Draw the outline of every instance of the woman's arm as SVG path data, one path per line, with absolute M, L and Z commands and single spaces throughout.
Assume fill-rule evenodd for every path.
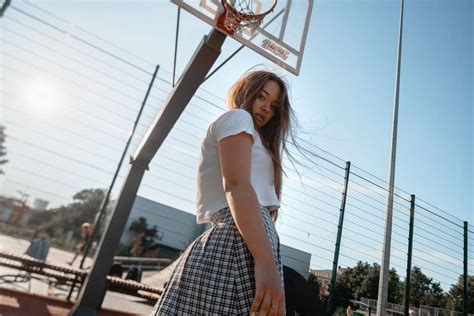
M 230 209 L 237 227 L 254 259 L 255 267 L 256 293 L 251 312 L 258 312 L 264 315 L 284 315 L 284 295 L 270 243 L 264 225 L 256 193 L 251 184 L 251 157 L 252 137 L 248 134 L 243 132 L 223 139 L 219 142 L 219 153 L 221 173 L 223 178 L 223 186 Z

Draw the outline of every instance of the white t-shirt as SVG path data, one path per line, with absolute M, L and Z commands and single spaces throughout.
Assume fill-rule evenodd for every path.
M 250 114 L 246 110 L 240 109 L 235 109 L 226 112 L 210 125 L 201 146 L 201 153 L 197 179 L 197 197 L 196 201 L 197 211 L 197 224 L 209 222 L 212 214 L 223 208 L 228 207 L 225 191 L 224 192 L 218 152 L 218 145 L 219 141 L 226 137 L 244 132 L 252 136 L 254 140 L 251 151 L 251 183 L 256 193 L 260 205 L 267 206 L 275 206 L 279 207 L 279 202 L 275 192 L 273 166 L 271 156 L 264 146 L 258 133 L 254 128 L 253 120 Z

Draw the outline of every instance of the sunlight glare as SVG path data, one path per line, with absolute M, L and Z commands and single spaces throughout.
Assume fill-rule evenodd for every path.
M 52 79 L 47 77 L 38 77 L 26 84 L 23 93 L 26 108 L 28 112 L 36 116 L 51 116 L 60 108 L 61 104 L 64 100 L 59 84 Z

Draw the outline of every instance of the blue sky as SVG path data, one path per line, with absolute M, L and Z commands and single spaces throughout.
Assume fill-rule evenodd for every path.
M 473 80 L 472 42 L 473 38 L 473 6 L 471 1 L 405 1 L 405 9 L 400 96 L 399 129 L 396 174 L 396 185 L 459 217 L 472 221 L 473 199 L 473 98 L 472 94 Z M 300 77 L 283 72 L 290 83 L 293 103 L 305 131 L 316 145 L 382 178 L 387 179 L 393 100 L 399 16 L 399 1 L 316 1 L 314 8 Z M 75 1 L 71 2 L 37 1 L 42 7 L 152 62 L 161 63 L 166 70 L 172 70 L 176 21 L 176 6 L 165 1 L 134 3 L 122 1 L 112 6 L 109 1 Z M 247 49 L 238 54 L 202 87 L 224 97 L 228 87 L 244 70 L 261 63 L 271 66 L 266 60 Z M 178 75 L 183 70 L 198 43 L 210 28 L 183 11 L 177 65 Z M 240 46 L 229 38 L 224 45 L 221 61 Z M 123 23 L 126 28 L 116 28 Z
M 473 158 L 473 5 L 471 1 L 407 1 L 405 5 L 396 178 L 396 186 L 459 218 L 474 223 Z M 296 77 L 276 67 L 290 83 L 292 102 L 301 123 L 301 135 L 318 147 L 346 160 L 382 179 L 387 179 L 394 89 L 400 1 L 315 1 L 300 77 Z M 77 51 L 83 48 L 66 36 L 58 42 L 37 36 L 38 45 L 28 41 L 25 45 L 41 55 L 33 58 L 11 44 L 22 43 L 13 32 L 23 33 L 23 27 L 15 21 L 28 20 L 15 10 L 9 10 L 4 26 L 4 63 L 5 75 L 3 100 L 13 100 L 20 95 L 21 79 L 12 79 L 19 68 L 29 74 L 35 72 L 25 64 L 50 65 L 49 71 L 60 76 L 66 73 L 64 66 L 75 70 L 70 77 L 81 83 L 81 89 L 73 89 L 64 81 L 64 91 L 70 91 L 69 107 L 58 108 L 26 122 L 7 107 L 4 112 L 6 121 L 16 123 L 6 128 L 20 141 L 11 141 L 6 144 L 12 159 L 1 185 L 13 195 L 16 189 L 29 190 L 33 197 L 42 197 L 40 190 L 59 192 L 50 182 L 55 179 L 62 187 L 61 197 L 70 197 L 76 190 L 101 183 L 106 186 L 130 128 L 134 111 L 138 108 L 144 93 L 124 85 L 111 94 L 117 104 L 94 94 L 104 76 L 84 68 L 89 65 L 101 70 L 99 63 L 85 58 L 83 66 Z M 52 17 L 21 2 L 16 5 L 91 40 L 96 36 L 102 38 L 100 46 L 128 59 L 152 73 L 155 64 L 161 64 L 160 76 L 170 81 L 173 62 L 177 6 L 164 0 L 150 2 L 102 1 L 36 1 L 31 3 L 57 16 Z M 186 110 L 166 146 L 161 149 L 144 181 L 140 194 L 188 210 L 192 210 L 194 185 L 191 175 L 195 170 L 200 140 L 208 123 L 221 113 L 228 88 L 246 70 L 257 64 L 273 65 L 249 49 L 244 49 L 204 84 L 198 94 L 221 108 L 196 100 Z M 283 240 L 313 254 L 315 268 L 330 268 L 335 226 L 327 227 L 324 216 L 313 222 L 304 211 L 309 205 L 319 206 L 317 199 L 332 190 L 316 191 L 325 180 L 317 175 L 324 172 L 320 169 L 304 170 L 305 181 L 315 186 L 300 186 L 295 175 L 288 182 L 288 209 L 296 208 L 295 218 L 283 217 L 280 229 Z M 194 17 L 182 11 L 177 64 L 178 76 L 182 72 L 202 37 L 211 28 Z M 133 151 L 171 88 L 159 80 L 133 144 Z M 29 141 L 38 144 L 44 141 L 44 146 L 67 156 L 95 164 L 100 168 L 91 172 L 81 168 L 79 161 L 63 163 L 58 153 L 53 159 L 34 147 L 22 152 L 21 145 Z M 354 198 L 346 216 L 356 224 L 344 226 L 356 234 L 361 225 L 359 218 L 373 219 L 360 211 L 361 204 Z M 365 223 L 367 230 L 379 231 L 382 226 L 384 196 L 378 200 L 376 224 Z M 94 121 L 90 115 L 98 115 L 109 123 L 99 122 L 108 131 L 99 137 L 97 130 L 80 125 Z M 351 253 L 354 240 L 343 240 L 344 264 L 353 264 L 351 257 L 362 257 Z M 241 45 L 227 38 L 217 65 Z M 310 235 L 321 228 L 319 237 L 328 239 L 328 253 L 312 247 L 321 241 Z M 336 222 L 340 196 L 337 192 L 331 207 L 332 223 Z M 134 74 L 140 77 L 134 84 L 142 90 L 146 89 L 149 76 Z M 156 184 L 159 177 L 167 177 L 166 187 L 171 193 L 164 194 Z M 180 168 L 170 167 L 177 154 L 184 158 Z M 105 70 L 126 84 L 128 79 L 114 70 Z M 380 249 L 364 251 L 371 259 L 380 255 Z M 56 168 L 44 176 L 45 162 L 54 164 Z M 444 288 L 456 277 L 448 271 L 449 277 L 442 279 Z M 95 138 L 103 145 L 92 148 L 88 141 Z M 116 188 L 119 188 L 126 170 L 124 166 Z M 91 73 L 91 78 L 83 79 L 78 72 Z M 184 180 L 173 183 L 179 171 Z M 406 212 L 407 203 L 395 207 Z M 29 174 L 18 172 L 30 165 Z M 396 269 L 403 273 L 403 259 Z M 89 177 L 78 181 L 73 174 Z M 60 178 L 63 172 L 70 173 L 68 179 Z M 451 255 L 451 250 L 443 248 L 444 255 Z M 31 176 L 44 170 L 41 178 Z M 56 52 L 39 52 L 52 47 Z M 307 238 L 311 244 L 297 243 Z M 53 31 L 44 31 L 47 35 L 56 36 Z M 437 233 L 442 238 L 442 225 Z M 368 234 L 367 238 L 382 239 Z M 76 58 L 74 64 L 67 56 Z M 437 269 L 424 263 L 426 268 Z M 354 185 L 353 191 L 362 189 Z

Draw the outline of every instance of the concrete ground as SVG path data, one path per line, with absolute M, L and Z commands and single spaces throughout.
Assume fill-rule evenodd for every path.
M 28 281 L 12 283 L 4 282 L 12 279 L 20 271 L 0 266 L 0 316 L 20 315 L 24 316 L 49 315 L 67 315 L 67 311 L 71 308 L 72 303 L 67 303 L 66 298 L 69 292 L 69 288 L 49 288 L 47 277 L 34 278 Z M 108 291 L 104 299 L 103 306 L 104 309 L 119 311 L 122 314 L 99 314 L 102 315 L 147 315 L 152 311 L 152 306 L 145 300 L 137 297 L 114 292 Z M 19 255 L 23 254 L 26 250 L 30 243 L 29 241 L 0 234 L 0 251 L 9 252 Z M 73 253 L 51 247 L 46 261 L 56 264 L 64 264 L 72 259 Z M 38 309 L 28 309 L 30 299 Z M 92 260 L 87 259 L 85 265 L 86 268 L 92 264 Z M 71 297 L 74 301 L 78 295 L 75 291 Z M 76 260 L 74 266 L 78 267 L 80 260 Z M 19 307 L 13 307 L 9 305 L 14 305 Z M 149 272 L 146 277 L 150 277 Z
M 22 291 L 0 288 L 0 316 L 58 316 L 67 316 L 73 304 L 62 299 L 49 296 L 40 295 Z M 123 312 L 115 310 L 105 309 L 98 311 L 97 316 L 121 316 L 142 315 L 140 314 Z

